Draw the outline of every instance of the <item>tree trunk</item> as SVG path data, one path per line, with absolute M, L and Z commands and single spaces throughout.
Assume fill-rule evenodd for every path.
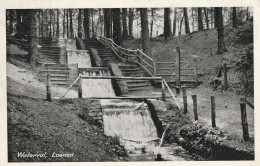
M 123 30 L 123 39 L 127 39 L 128 37 L 127 21 L 127 8 L 123 8 L 122 11 L 122 16 Z
M 133 27 L 134 13 L 134 9 L 130 8 L 129 9 L 129 37 L 132 38 L 133 38 Z
M 41 18 L 41 10 L 39 10 L 38 13 L 37 17 L 38 19 L 38 36 L 41 36 L 41 21 L 42 23 Z
M 69 12 L 67 8 L 66 16 L 66 20 L 67 26 L 66 24 L 67 29 L 66 27 L 67 31 L 67 38 L 71 37 L 68 35 L 70 34 L 69 31 Z
M 206 23 L 207 29 L 209 29 L 209 25 L 208 14 L 206 7 L 203 8 L 204 10 L 205 19 Z
M 82 18 L 81 14 L 82 10 L 80 9 L 79 8 L 78 22 L 78 38 L 79 36 L 82 32 L 81 33 L 82 29 L 81 31 L 82 27 L 81 29 L 82 22 Z
M 12 10 L 8 10 L 10 11 L 9 15 L 10 13 L 10 32 L 13 33 L 14 33 L 14 29 L 13 25 L 14 19 L 14 11 Z
M 84 28 L 85 38 L 88 39 L 90 38 L 90 34 L 89 21 L 90 23 L 89 18 L 89 10 L 91 9 L 84 9 Z
M 179 36 L 181 36 L 182 32 L 181 34 L 182 30 L 182 26 L 184 18 L 184 16 L 183 16 L 180 22 L 179 31 Z
M 214 8 L 212 6 L 211 11 L 211 28 L 214 28 Z
M 54 37 L 55 35 L 55 11 L 53 9 L 52 13 L 53 11 L 53 25 L 52 23 L 53 31 L 52 30 L 53 34 L 52 36 Z
M 150 41 L 149 35 L 148 20 L 147 8 L 142 8 L 140 9 L 141 21 L 141 27 L 142 43 L 143 51 L 146 55 L 151 56 L 151 52 Z
M 199 7 L 198 10 L 198 29 L 199 31 L 203 30 L 203 26 L 202 17 L 202 8 Z
M 49 27 L 50 25 L 49 37 L 53 36 L 52 35 L 52 20 L 51 19 L 52 15 L 52 11 L 53 10 L 49 9 L 49 17 L 50 15 L 49 20 Z
M 186 34 L 189 34 L 190 33 L 189 22 L 187 11 L 187 8 L 183 8 L 185 21 L 185 28 Z
M 177 8 L 174 9 L 174 14 L 173 27 L 173 35 L 176 36 L 176 18 L 177 12 Z
M 192 32 L 194 32 L 194 8 L 191 8 L 192 12 Z
M 249 21 L 250 16 L 249 9 L 247 6 L 246 15 L 246 21 Z
M 152 38 L 153 32 L 153 28 L 154 14 L 154 10 L 155 9 L 151 8 L 151 15 L 152 15 L 150 27 L 150 38 Z
M 122 41 L 121 32 L 121 28 L 120 13 L 120 8 L 114 8 L 112 9 L 113 13 L 113 38 L 116 44 L 121 45 Z
M 59 39 L 59 32 L 60 34 L 59 25 L 59 9 L 57 9 L 56 13 L 57 11 L 57 18 L 56 27 L 57 25 L 56 30 L 56 35 Z
M 222 53 L 227 51 L 224 38 L 224 31 L 223 20 L 222 11 L 222 7 L 215 7 L 215 18 L 217 19 L 215 19 L 217 27 L 218 37 L 218 49 L 217 54 L 222 54 Z
M 20 9 L 18 9 L 16 10 L 17 22 L 16 27 L 17 33 L 20 33 L 21 31 L 21 15 L 22 17 Z
M 36 19 L 37 21 L 36 14 L 36 10 L 30 10 L 30 12 L 28 16 L 29 22 L 29 28 L 28 30 L 29 34 L 28 38 L 29 36 L 29 42 L 28 55 L 28 59 L 26 60 L 30 61 L 33 68 L 37 66 L 36 65 L 38 58 L 37 40 L 37 32 Z
M 233 20 L 233 28 L 237 28 L 237 20 L 236 11 L 236 7 L 233 7 L 233 14 L 232 12 Z
M 74 38 L 73 29 L 73 22 L 72 13 L 72 9 L 69 9 L 70 21 L 70 37 L 73 38 Z
M 92 37 L 93 39 L 95 35 L 94 24 L 94 9 L 92 9 L 92 14 L 91 12 L 92 18 Z
M 164 8 L 164 34 L 165 38 L 167 38 L 171 37 L 172 34 L 171 29 L 171 17 L 170 19 L 171 9 L 169 8 Z
M 65 25 L 65 21 L 66 17 L 65 19 L 66 15 L 65 9 L 63 9 L 63 38 L 65 38 L 65 33 L 66 35 L 65 28 L 66 28 Z
M 110 9 L 106 8 L 104 10 L 104 14 L 105 28 L 105 35 L 107 38 L 111 38 L 111 24 L 110 26 L 111 22 Z

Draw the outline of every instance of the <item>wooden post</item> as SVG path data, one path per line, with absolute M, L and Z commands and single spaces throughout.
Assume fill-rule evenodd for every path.
M 246 68 L 244 68 L 243 71 L 243 76 L 242 76 L 245 90 L 249 89 L 248 88 L 249 83 L 248 82 L 248 74 Z
M 78 98 L 82 98 L 82 76 L 80 76 L 78 86 Z
M 241 117 L 242 123 L 243 135 L 244 141 L 248 141 L 249 139 L 248 123 L 247 122 L 246 106 L 246 100 L 245 98 L 241 98 L 240 106 L 241 110 Z
M 226 63 L 223 63 L 223 67 L 224 77 L 224 90 L 227 90 L 228 86 L 227 77 L 227 72 Z
M 215 97 L 213 96 L 211 96 L 211 115 L 212 123 L 212 127 L 216 127 L 216 123 L 215 118 L 216 117 L 215 114 Z
M 192 95 L 193 102 L 193 106 L 194 116 L 195 121 L 198 120 L 197 107 L 197 99 L 196 95 Z
M 198 80 L 197 67 L 197 61 L 195 57 L 194 60 L 194 66 L 195 64 L 194 71 L 195 77 L 196 85 L 198 85 Z
M 179 47 L 176 47 L 176 53 L 177 51 L 176 60 L 176 67 L 175 65 L 176 69 L 176 93 L 179 94 L 180 92 L 180 88 L 181 84 L 180 79 L 180 51 Z
M 156 37 L 158 37 L 158 29 L 156 32 Z
M 182 87 L 183 97 L 184 110 L 184 114 L 188 113 L 187 112 L 187 99 L 186 88 L 184 87 Z
M 153 72 L 155 78 L 157 75 L 157 61 L 155 57 L 153 60 Z
M 162 94 L 162 100 L 165 101 L 165 87 L 164 82 L 165 81 L 161 80 Z
M 51 102 L 52 101 L 51 96 L 51 75 L 49 74 L 47 74 L 47 82 L 46 87 L 47 97 L 47 101 Z

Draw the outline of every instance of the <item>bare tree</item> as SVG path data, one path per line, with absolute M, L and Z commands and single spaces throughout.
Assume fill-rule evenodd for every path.
M 149 35 L 148 20 L 147 8 L 140 8 L 141 21 L 141 25 L 142 41 L 142 45 L 144 53 L 148 55 L 149 56 L 151 56 L 151 52 L 150 41 Z
M 69 30 L 69 12 L 67 8 L 66 16 L 66 20 L 67 26 L 66 24 L 67 30 L 67 38 L 71 37 L 68 35 L 70 35 Z
M 57 28 L 56 35 L 59 39 L 59 9 L 57 9 Z
M 28 61 L 30 61 L 33 68 L 37 66 L 36 65 L 38 58 L 37 40 L 37 29 L 36 22 L 37 18 L 36 15 L 36 11 L 34 10 L 30 10 L 30 12 L 28 16 L 29 24 L 29 30 L 28 28 L 29 36 L 29 42 L 28 57 Z
M 171 17 L 170 19 L 171 9 L 169 8 L 164 8 L 164 34 L 165 38 L 171 37 L 172 33 L 171 28 Z
M 175 37 L 176 33 L 176 18 L 177 12 L 177 8 L 174 8 L 174 14 L 173 27 L 173 34 Z
M 73 38 L 74 37 L 73 30 L 73 22 L 72 13 L 72 9 L 69 9 L 70 21 L 70 37 Z
M 199 7 L 198 10 L 198 29 L 199 31 L 203 30 L 203 26 L 202 15 L 202 8 Z
M 218 36 L 218 49 L 217 54 L 222 54 L 222 53 L 227 51 L 224 38 L 224 31 L 223 20 L 222 11 L 222 7 L 216 7 L 214 8 L 215 12 L 215 20 L 217 28 Z
M 237 28 L 237 20 L 236 11 L 236 7 L 231 8 L 233 9 L 233 14 L 232 12 L 233 20 L 233 28 Z
M 185 21 L 185 28 L 186 34 L 189 34 L 190 33 L 189 22 L 187 11 L 187 8 L 183 8 Z
M 114 8 L 112 9 L 113 15 L 113 38 L 116 44 L 121 45 L 122 41 L 121 31 L 121 27 L 120 12 L 120 8 Z
M 91 9 L 84 9 L 84 28 L 85 38 L 89 39 L 90 37 L 90 30 L 89 25 L 90 27 L 89 22 L 90 24 L 89 15 L 89 10 Z
M 203 8 L 204 10 L 205 19 L 206 23 L 207 29 L 209 29 L 209 25 L 208 12 L 206 7 Z
M 127 8 L 123 8 L 122 11 L 122 16 L 123 30 L 123 39 L 127 39 L 128 37 L 127 22 Z
M 66 29 L 65 22 L 65 18 L 66 14 L 65 13 L 65 9 L 63 9 L 63 38 L 65 38 L 65 27 Z
M 105 35 L 107 38 L 111 38 L 111 24 L 110 26 L 111 22 L 110 9 L 106 8 L 104 8 L 104 17 L 105 25 L 104 23 L 105 27 Z
M 82 33 L 82 29 L 81 31 L 82 27 L 81 28 L 82 24 L 82 19 L 81 12 L 82 14 L 82 9 L 79 9 L 78 12 L 79 12 L 78 17 L 78 36 L 79 38 L 79 34 Z
M 129 23 L 128 21 L 129 25 L 128 24 L 129 27 L 129 37 L 132 38 L 133 38 L 133 27 L 134 13 L 134 9 L 130 8 L 129 9 L 129 18 L 128 16 Z

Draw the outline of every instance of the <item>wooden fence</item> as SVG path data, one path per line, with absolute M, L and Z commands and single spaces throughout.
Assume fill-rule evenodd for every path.
M 176 56 L 173 56 L 172 61 L 166 62 L 158 61 L 154 58 L 152 58 L 145 54 L 145 53 L 138 49 L 136 50 L 132 50 L 124 48 L 118 45 L 111 39 L 101 36 L 96 39 L 105 45 L 110 47 L 118 58 L 123 61 L 129 61 L 127 62 L 137 63 L 149 76 L 154 77 L 158 76 L 164 78 L 166 82 L 171 83 L 175 83 L 176 87 L 180 88 L 182 83 L 186 85 L 186 87 L 192 87 L 197 86 L 198 82 L 197 75 L 197 67 L 196 62 L 197 64 L 195 57 L 192 63 L 189 62 L 191 58 L 190 56 L 189 58 L 181 55 L 180 50 L 177 46 L 176 51 Z M 188 64 L 193 64 L 191 65 Z

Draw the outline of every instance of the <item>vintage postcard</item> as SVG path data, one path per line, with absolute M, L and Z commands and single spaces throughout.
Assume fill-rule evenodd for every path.
M 259 1 L 246 2 L 236 1 L 225 2 L 221 1 L 172 1 L 152 0 L 123 2 L 123 1 L 88 1 L 83 0 L 67 1 L 63 0 L 43 1 L 29 1 L 12 0 L 1 2 L 1 73 L 1 100 L 1 165 L 21 164 L 66 165 L 111 164 L 110 161 L 116 164 L 211 165 L 259 165 L 257 145 L 259 138 L 257 102 L 257 69 L 259 58 L 255 55 L 259 54 Z

